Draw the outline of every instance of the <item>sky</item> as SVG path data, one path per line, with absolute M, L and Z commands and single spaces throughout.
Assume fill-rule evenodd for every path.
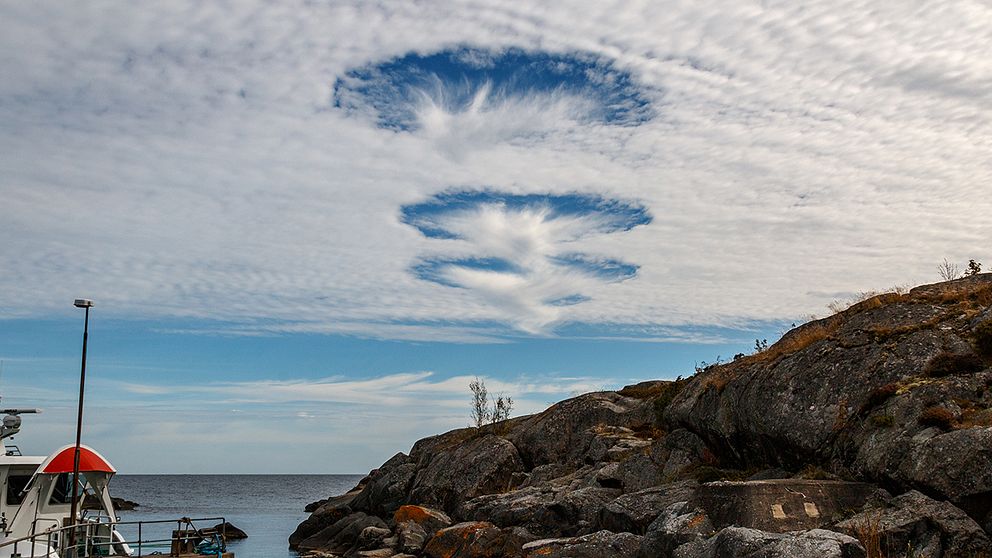
M 104 452 L 122 473 L 364 473 L 420 437 L 468 425 L 468 384 L 475 376 L 516 401 L 513 415 L 532 413 L 578 393 L 691 374 L 696 365 L 750 350 L 757 338 L 773 341 L 792 325 L 829 313 L 825 305 L 869 291 L 934 282 L 943 259 L 964 267 L 970 257 L 992 265 L 992 5 L 983 2 L 765 1 L 614 2 L 390 1 L 62 2 L 0 3 L 0 392 L 5 406 L 44 408 L 14 441 L 26 452 L 46 454 L 73 439 L 83 316 L 71 300 L 92 298 L 84 441 Z

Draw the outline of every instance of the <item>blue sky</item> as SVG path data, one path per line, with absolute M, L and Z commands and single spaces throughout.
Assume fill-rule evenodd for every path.
M 467 424 L 467 382 L 476 375 L 517 400 L 517 412 L 536 412 L 574 393 L 690 373 L 695 362 L 733 355 L 859 292 L 934 281 L 938 262 L 992 261 L 990 126 L 992 122 L 992 9 L 956 0 L 926 7 L 870 2 L 673 2 L 664 8 L 626 2 L 562 2 L 544 7 L 527 2 L 234 2 L 228 6 L 181 1 L 152 6 L 100 0 L 71 6 L 58 2 L 9 3 L 0 8 L 0 347 L 4 403 L 46 408 L 17 442 L 39 454 L 71 439 L 82 314 L 70 305 L 80 295 L 94 299 L 86 439 L 127 472 L 363 472 L 423 436 Z

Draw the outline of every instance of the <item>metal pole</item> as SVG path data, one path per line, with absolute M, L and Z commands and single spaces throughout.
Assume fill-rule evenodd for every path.
M 85 378 L 88 331 L 88 319 L 90 306 L 85 307 L 84 329 L 80 380 L 75 444 L 73 473 L 71 489 L 72 493 L 71 501 L 70 516 L 71 526 L 75 526 L 77 522 L 76 514 L 78 502 L 77 488 L 78 484 L 80 459 L 81 432 L 83 412 Z M 76 536 L 76 529 L 74 528 L 70 532 L 70 542 L 75 546 Z

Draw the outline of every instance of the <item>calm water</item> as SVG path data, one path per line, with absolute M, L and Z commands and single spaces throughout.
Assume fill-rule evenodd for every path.
M 111 482 L 111 492 L 114 496 L 134 501 L 141 505 L 136 510 L 119 512 L 123 521 L 159 519 L 175 519 L 182 516 L 194 518 L 222 516 L 249 535 L 247 540 L 230 542 L 229 548 L 239 558 L 277 558 L 297 556 L 288 550 L 288 537 L 300 522 L 308 516 L 303 510 L 307 503 L 345 492 L 355 486 L 363 475 L 118 475 Z M 174 525 L 160 526 L 155 538 L 169 537 Z M 129 540 L 135 536 L 136 530 L 123 525 L 121 531 Z M 143 528 L 143 538 L 149 538 L 148 528 Z M 168 554 L 168 547 L 154 549 Z M 212 523 L 196 526 L 210 527 Z

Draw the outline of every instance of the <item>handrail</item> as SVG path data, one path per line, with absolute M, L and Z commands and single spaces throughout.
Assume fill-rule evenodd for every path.
M 139 533 L 137 541 L 90 542 L 90 546 L 111 546 L 115 544 L 137 544 L 140 553 L 140 549 L 143 543 L 173 542 L 179 540 L 183 540 L 182 537 L 174 537 L 159 539 L 142 540 L 140 533 L 144 525 L 157 524 L 170 524 L 175 523 L 181 527 L 184 523 L 195 528 L 193 521 L 204 522 L 221 521 L 221 534 L 222 540 L 226 539 L 226 518 L 222 516 L 212 517 L 197 518 L 183 517 L 176 519 L 117 521 L 88 521 L 56 528 L 54 526 L 42 531 L 14 539 L 4 541 L 0 541 L 0 548 L 14 545 L 15 551 L 18 543 L 29 541 L 39 544 L 35 539 L 45 536 L 47 548 L 51 548 L 52 535 L 59 534 L 65 531 L 82 528 L 87 531 L 86 535 L 89 535 L 87 527 L 102 525 L 109 525 L 113 528 L 119 525 L 137 525 Z M 203 529 L 196 529 L 197 533 Z

